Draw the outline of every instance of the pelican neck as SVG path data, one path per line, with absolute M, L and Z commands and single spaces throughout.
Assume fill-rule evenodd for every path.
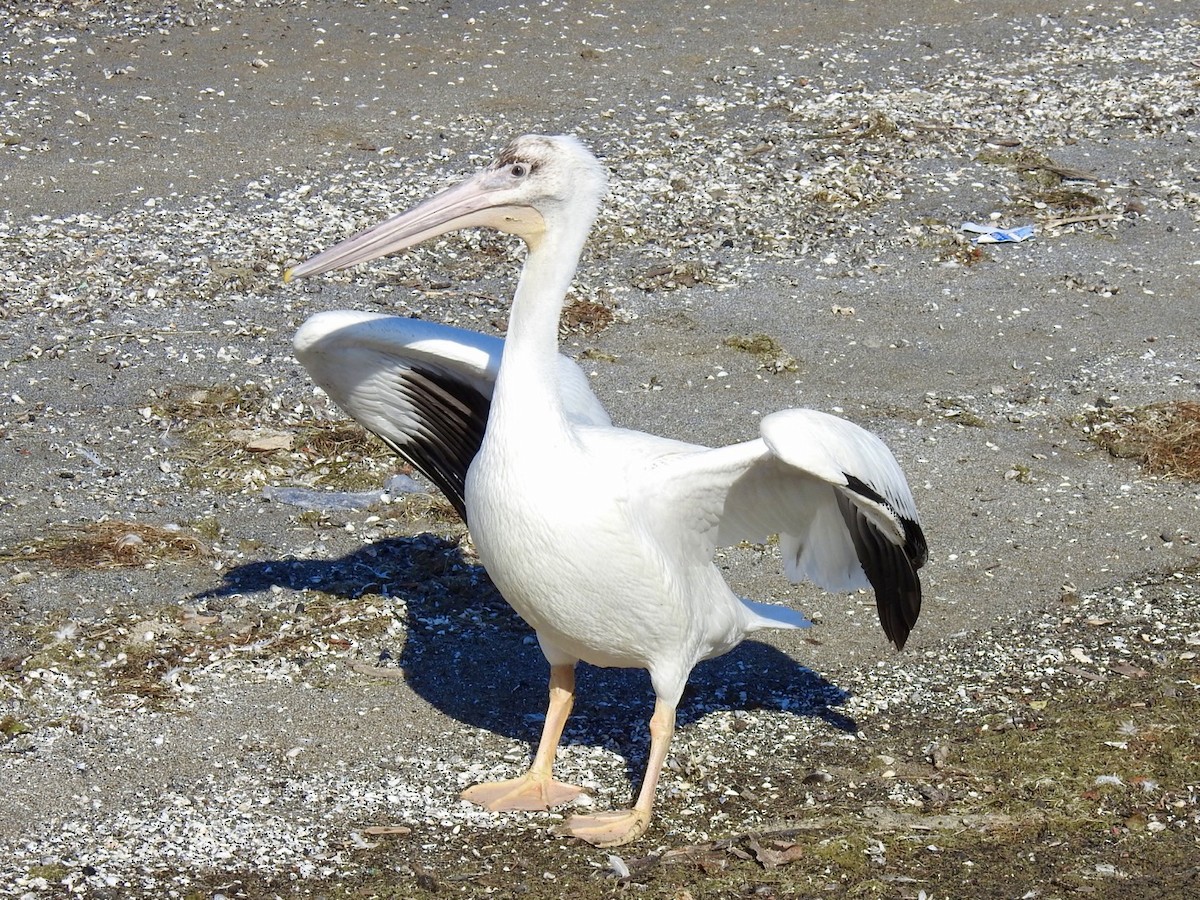
M 529 250 L 512 303 L 505 345 L 493 397 L 492 416 L 502 418 L 508 415 L 564 418 L 561 398 L 557 382 L 557 365 L 559 321 L 566 294 L 577 268 L 579 256 L 591 225 L 589 221 L 582 227 L 555 233 L 548 229 L 538 240 L 529 242 Z

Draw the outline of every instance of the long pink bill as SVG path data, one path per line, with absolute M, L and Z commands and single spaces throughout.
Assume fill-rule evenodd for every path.
M 507 192 L 496 188 L 493 173 L 486 170 L 422 202 L 411 209 L 366 229 L 285 272 L 283 281 L 316 275 L 376 259 L 416 245 L 428 239 L 451 231 L 481 226 L 488 226 L 511 232 L 516 223 L 532 224 L 531 217 L 541 218 L 532 208 L 504 203 Z

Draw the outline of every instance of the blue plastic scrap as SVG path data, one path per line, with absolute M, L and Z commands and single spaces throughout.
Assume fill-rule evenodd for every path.
M 1031 224 L 1012 228 L 1002 228 L 995 226 L 966 222 L 961 225 L 960 231 L 976 234 L 971 243 L 990 243 L 1021 242 L 1035 238 L 1035 226 Z
M 367 509 L 393 496 L 404 493 L 425 493 L 421 485 L 406 475 L 396 473 L 390 477 L 382 490 L 372 490 L 357 492 L 328 491 L 298 486 L 278 486 L 268 485 L 263 488 L 262 495 L 267 500 L 299 507 L 304 509 L 325 511 Z

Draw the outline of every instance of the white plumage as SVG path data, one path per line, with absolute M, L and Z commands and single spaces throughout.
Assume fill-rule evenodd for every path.
M 647 668 L 656 694 L 648 769 L 632 809 L 570 817 L 563 830 L 602 847 L 638 838 L 648 826 L 658 777 L 674 730 L 675 710 L 694 664 L 729 650 L 756 629 L 804 627 L 806 619 L 792 609 L 738 599 L 712 562 L 715 547 L 779 534 L 785 573 L 834 591 L 874 587 L 882 626 L 897 648 L 902 647 L 920 611 L 918 571 L 927 556 L 914 502 L 898 464 L 881 440 L 850 422 L 812 410 L 787 410 L 765 417 L 759 438 L 716 450 L 612 426 L 580 369 L 556 350 L 562 303 L 606 185 L 604 169 L 576 138 L 526 135 L 507 147 L 492 165 L 460 184 L 292 269 L 288 277 L 314 275 L 392 253 L 449 230 L 483 225 L 518 235 L 530 248 L 514 299 L 506 341 L 442 325 L 365 313 L 323 313 L 307 321 L 295 338 L 298 358 L 337 404 L 435 482 L 465 515 L 481 559 L 501 594 L 534 629 L 551 668 L 549 709 L 535 760 L 524 777 L 468 789 L 463 797 L 494 809 L 542 809 L 574 799 L 580 789 L 552 780 L 552 761 L 574 697 L 574 667 L 580 659 L 596 665 Z
M 465 518 L 464 489 L 465 473 L 481 442 L 504 344 L 502 339 L 446 325 L 376 313 L 339 310 L 315 314 L 302 325 L 293 339 L 297 357 L 316 383 L 324 388 L 332 400 L 433 481 Z M 556 375 L 568 419 L 579 424 L 609 425 L 611 421 L 575 361 L 559 354 Z

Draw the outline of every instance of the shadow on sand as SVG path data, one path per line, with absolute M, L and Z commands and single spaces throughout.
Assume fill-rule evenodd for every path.
M 384 539 L 332 560 L 284 559 L 251 563 L 227 570 L 220 585 L 193 598 L 199 600 L 267 591 L 274 587 L 318 591 L 344 599 L 379 593 L 404 602 L 406 638 L 398 659 L 406 684 L 439 711 L 464 723 L 536 745 L 543 717 L 549 668 L 529 627 L 515 614 L 491 584 L 482 568 L 463 559 L 457 544 L 429 533 L 411 537 Z M 677 713 L 680 727 L 720 710 L 778 710 L 819 718 L 841 732 L 856 732 L 856 722 L 837 710 L 849 697 L 848 693 L 769 645 L 749 639 L 729 654 L 697 665 Z M 601 669 L 581 664 L 577 673 L 577 700 L 563 743 L 605 747 L 625 756 L 632 776 L 644 763 L 648 743 L 647 724 L 653 708 L 653 692 L 644 670 Z M 393 657 L 396 649 L 380 646 L 377 651 Z

